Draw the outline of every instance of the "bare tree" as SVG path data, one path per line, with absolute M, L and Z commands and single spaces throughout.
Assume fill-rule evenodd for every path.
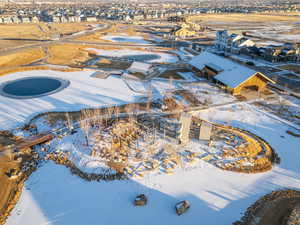
M 152 90 L 149 90 L 147 93 L 147 102 L 146 111 L 149 112 L 151 111 L 151 104 L 153 95 Z
M 107 107 L 106 112 L 107 110 L 106 124 L 107 127 L 107 119 L 110 119 L 112 117 L 113 113 L 114 110 L 112 106 L 108 106 L 110 107 Z
M 65 113 L 66 121 L 66 125 L 69 130 L 72 130 L 73 128 L 73 122 L 69 113 L 67 113 L 69 112 Z
M 80 127 L 83 132 L 85 136 L 86 142 L 86 146 L 89 146 L 89 142 L 88 140 L 90 128 L 90 121 L 88 119 L 88 114 L 87 110 L 81 110 L 80 124 Z
M 116 105 L 114 111 L 117 121 L 119 120 L 120 112 L 120 108 L 117 106 Z

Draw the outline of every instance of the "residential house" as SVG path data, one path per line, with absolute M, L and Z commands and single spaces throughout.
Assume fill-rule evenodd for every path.
M 95 16 L 90 16 L 86 18 L 86 21 L 89 22 L 97 22 L 97 17 Z
M 266 60 L 273 62 L 299 62 L 300 60 L 300 45 L 296 44 L 284 44 L 280 46 L 276 45 L 269 45 L 265 47 L 260 48 L 260 55 Z
M 33 16 L 31 19 L 31 22 L 34 23 L 39 23 L 40 22 L 38 17 L 37 16 Z
M 52 19 L 53 22 L 56 23 L 60 23 L 61 21 L 61 17 L 57 16 L 53 16 Z
M 23 23 L 31 23 L 31 18 L 29 17 L 21 17 L 22 24 Z
M 251 40 L 247 38 L 242 35 L 234 34 L 228 34 L 228 31 L 226 30 L 217 31 L 216 35 L 215 46 L 218 50 L 220 50 L 225 51 L 237 54 L 241 53 L 242 49 L 250 47 L 255 46 L 255 43 Z

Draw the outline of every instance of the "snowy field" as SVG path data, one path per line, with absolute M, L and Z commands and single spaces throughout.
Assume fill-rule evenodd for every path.
M 123 79 L 118 76 L 111 76 L 106 79 L 99 79 L 91 76 L 95 71 L 63 72 L 48 70 L 32 70 L 34 71 L 19 72 L 0 77 L 0 83 L 25 77 L 45 76 L 62 78 L 70 81 L 70 85 L 61 91 L 51 95 L 32 99 L 14 99 L 6 97 L 0 95 L 0 130 L 11 129 L 24 124 L 34 116 L 43 112 L 54 111 L 75 111 L 83 108 L 100 107 L 111 105 L 119 105 L 134 102 L 139 102 L 147 93 L 150 84 L 148 84 L 141 82 L 128 81 L 129 84 L 133 86 L 133 90 L 125 83 Z M 153 80 L 151 83 L 151 87 L 154 92 L 154 98 L 162 96 L 164 92 L 180 88 L 180 87 L 175 81 L 174 84 L 170 84 L 169 81 L 164 79 L 165 80 Z M 141 90 L 139 92 L 135 90 Z
M 277 22 L 272 22 L 274 23 L 271 23 L 267 26 L 261 27 L 261 28 L 257 30 L 253 30 L 249 33 L 252 33 L 262 38 L 267 38 L 275 40 L 282 42 L 289 41 L 295 41 L 299 40 L 300 36 L 300 34 L 291 34 L 289 33 L 299 28 L 299 25 L 295 24 L 289 24 Z
M 14 209 L 6 224 L 23 225 L 31 225 L 52 224 L 62 225 L 103 224 L 107 225 L 124 224 L 135 225 L 139 224 L 152 225 L 161 225 L 163 220 L 172 225 L 179 224 L 228 225 L 240 218 L 243 211 L 260 197 L 274 190 L 285 188 L 300 188 L 299 148 L 300 139 L 289 135 L 285 131 L 290 128 L 285 124 L 262 113 L 255 107 L 244 103 L 223 107 L 218 107 L 197 113 L 201 117 L 214 121 L 228 124 L 248 130 L 265 139 L 277 152 L 281 158 L 281 164 L 276 166 L 269 172 L 258 174 L 245 174 L 223 171 L 201 160 L 194 168 L 184 168 L 171 175 L 162 174 L 148 175 L 141 179 L 136 178 L 126 181 L 98 182 L 87 182 L 76 176 L 71 175 L 70 171 L 63 166 L 59 166 L 49 162 L 34 172 L 25 185 L 20 200 Z M 191 204 L 190 210 L 185 214 L 179 217 L 175 213 L 174 207 L 177 202 L 183 200 L 188 200 Z M 133 201 L 136 196 L 142 193 L 147 194 L 149 201 L 146 207 L 133 207 Z
M 142 44 L 142 45 L 146 44 L 150 44 L 151 43 L 147 41 L 141 36 L 127 36 L 123 35 L 117 36 L 108 35 L 101 37 L 101 39 L 110 41 L 114 42 L 127 43 Z
M 87 48 L 87 50 L 91 51 L 96 52 L 96 54 L 103 56 L 119 58 L 130 58 L 135 57 L 137 61 L 143 61 L 153 63 L 174 63 L 178 61 L 178 58 L 174 55 L 166 53 L 160 52 L 143 51 L 135 50 L 122 49 L 118 50 L 104 50 L 92 48 Z M 145 60 L 142 60 L 144 56 Z M 141 60 L 138 59 L 140 58 Z
M 0 77 L 0 82 L 3 82 L 24 77 L 39 76 L 57 77 L 69 80 L 70 86 L 57 93 L 39 98 L 21 100 L 0 96 L 0 129 L 11 129 L 24 123 L 37 114 L 48 111 L 70 111 L 79 110 L 83 108 L 98 107 L 116 104 L 124 104 L 130 102 L 134 102 L 139 100 L 140 95 L 130 90 L 124 82 L 117 76 L 111 76 L 106 79 L 101 79 L 90 77 L 93 71 L 65 72 L 46 70 L 39 71 L 33 71 L 19 72 L 6 76 Z

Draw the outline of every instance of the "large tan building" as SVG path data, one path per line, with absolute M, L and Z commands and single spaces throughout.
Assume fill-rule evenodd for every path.
M 250 90 L 261 91 L 265 89 L 268 83 L 275 83 L 275 82 L 263 74 L 257 71 L 251 69 L 247 67 L 234 62 L 230 60 L 212 53 L 206 51 L 195 57 L 188 63 L 193 67 L 193 69 L 197 72 L 198 76 L 206 78 L 224 86 L 228 91 L 235 95 L 239 94 L 245 90 Z
M 191 37 L 195 35 L 196 33 L 195 31 L 187 29 L 188 28 L 179 28 L 179 29 L 174 31 L 173 34 L 174 36 L 182 38 Z

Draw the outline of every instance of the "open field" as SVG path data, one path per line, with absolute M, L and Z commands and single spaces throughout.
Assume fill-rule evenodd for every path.
M 81 22 L 82 23 L 49 23 L 27 24 L 0 24 L 0 49 L 6 49 L 29 45 L 37 42 L 35 41 L 39 41 L 55 39 L 65 35 L 70 35 L 82 31 L 86 30 L 90 30 L 94 28 L 95 24 L 91 23 L 85 23 Z
M 264 22 L 268 21 L 279 22 L 299 22 L 299 15 L 294 15 L 297 13 L 293 13 L 293 15 L 283 15 L 265 14 L 261 14 L 257 13 L 257 14 L 252 13 L 247 15 L 243 14 L 233 13 L 235 14 L 206 14 L 194 16 L 190 16 L 189 20 L 194 21 L 199 21 L 203 23 L 210 22 L 224 22 L 222 23 L 231 22 L 242 22 L 240 23 L 249 22 Z
M 50 39 L 54 37 L 56 36 L 54 35 L 65 35 L 70 34 L 91 28 L 90 24 L 86 23 L 75 23 L 77 24 L 71 23 L 40 23 L 38 24 L 0 24 L 0 37 L 3 39 L 7 38 L 8 39 L 34 39 L 38 40 L 45 39 Z
M 19 51 L 18 52 L 0 56 L 0 65 L 1 69 L 4 69 L 8 67 L 15 67 L 33 63 L 34 62 L 46 56 L 45 53 L 42 48 L 33 48 L 31 49 Z
M 230 32 L 239 33 L 245 32 L 254 40 L 263 43 L 267 41 L 288 42 L 297 42 L 300 38 L 300 32 L 299 15 L 285 15 L 263 14 L 253 14 L 208 14 L 194 16 L 190 17 L 190 20 L 198 23 L 204 26 L 207 26 L 211 29 L 204 32 L 205 35 L 212 38 L 215 37 L 215 30 L 226 29 Z
M 58 45 L 53 45 L 49 47 L 49 57 L 46 61 L 51 64 L 66 65 L 76 66 L 77 65 L 84 62 L 90 58 L 89 55 L 88 51 L 85 50 L 85 46 L 80 45 L 66 44 L 56 44 Z
M 5 50 L 14 48 L 22 46 L 29 46 L 33 43 L 32 42 L 21 40 L 1 40 L 0 38 L 0 50 Z

